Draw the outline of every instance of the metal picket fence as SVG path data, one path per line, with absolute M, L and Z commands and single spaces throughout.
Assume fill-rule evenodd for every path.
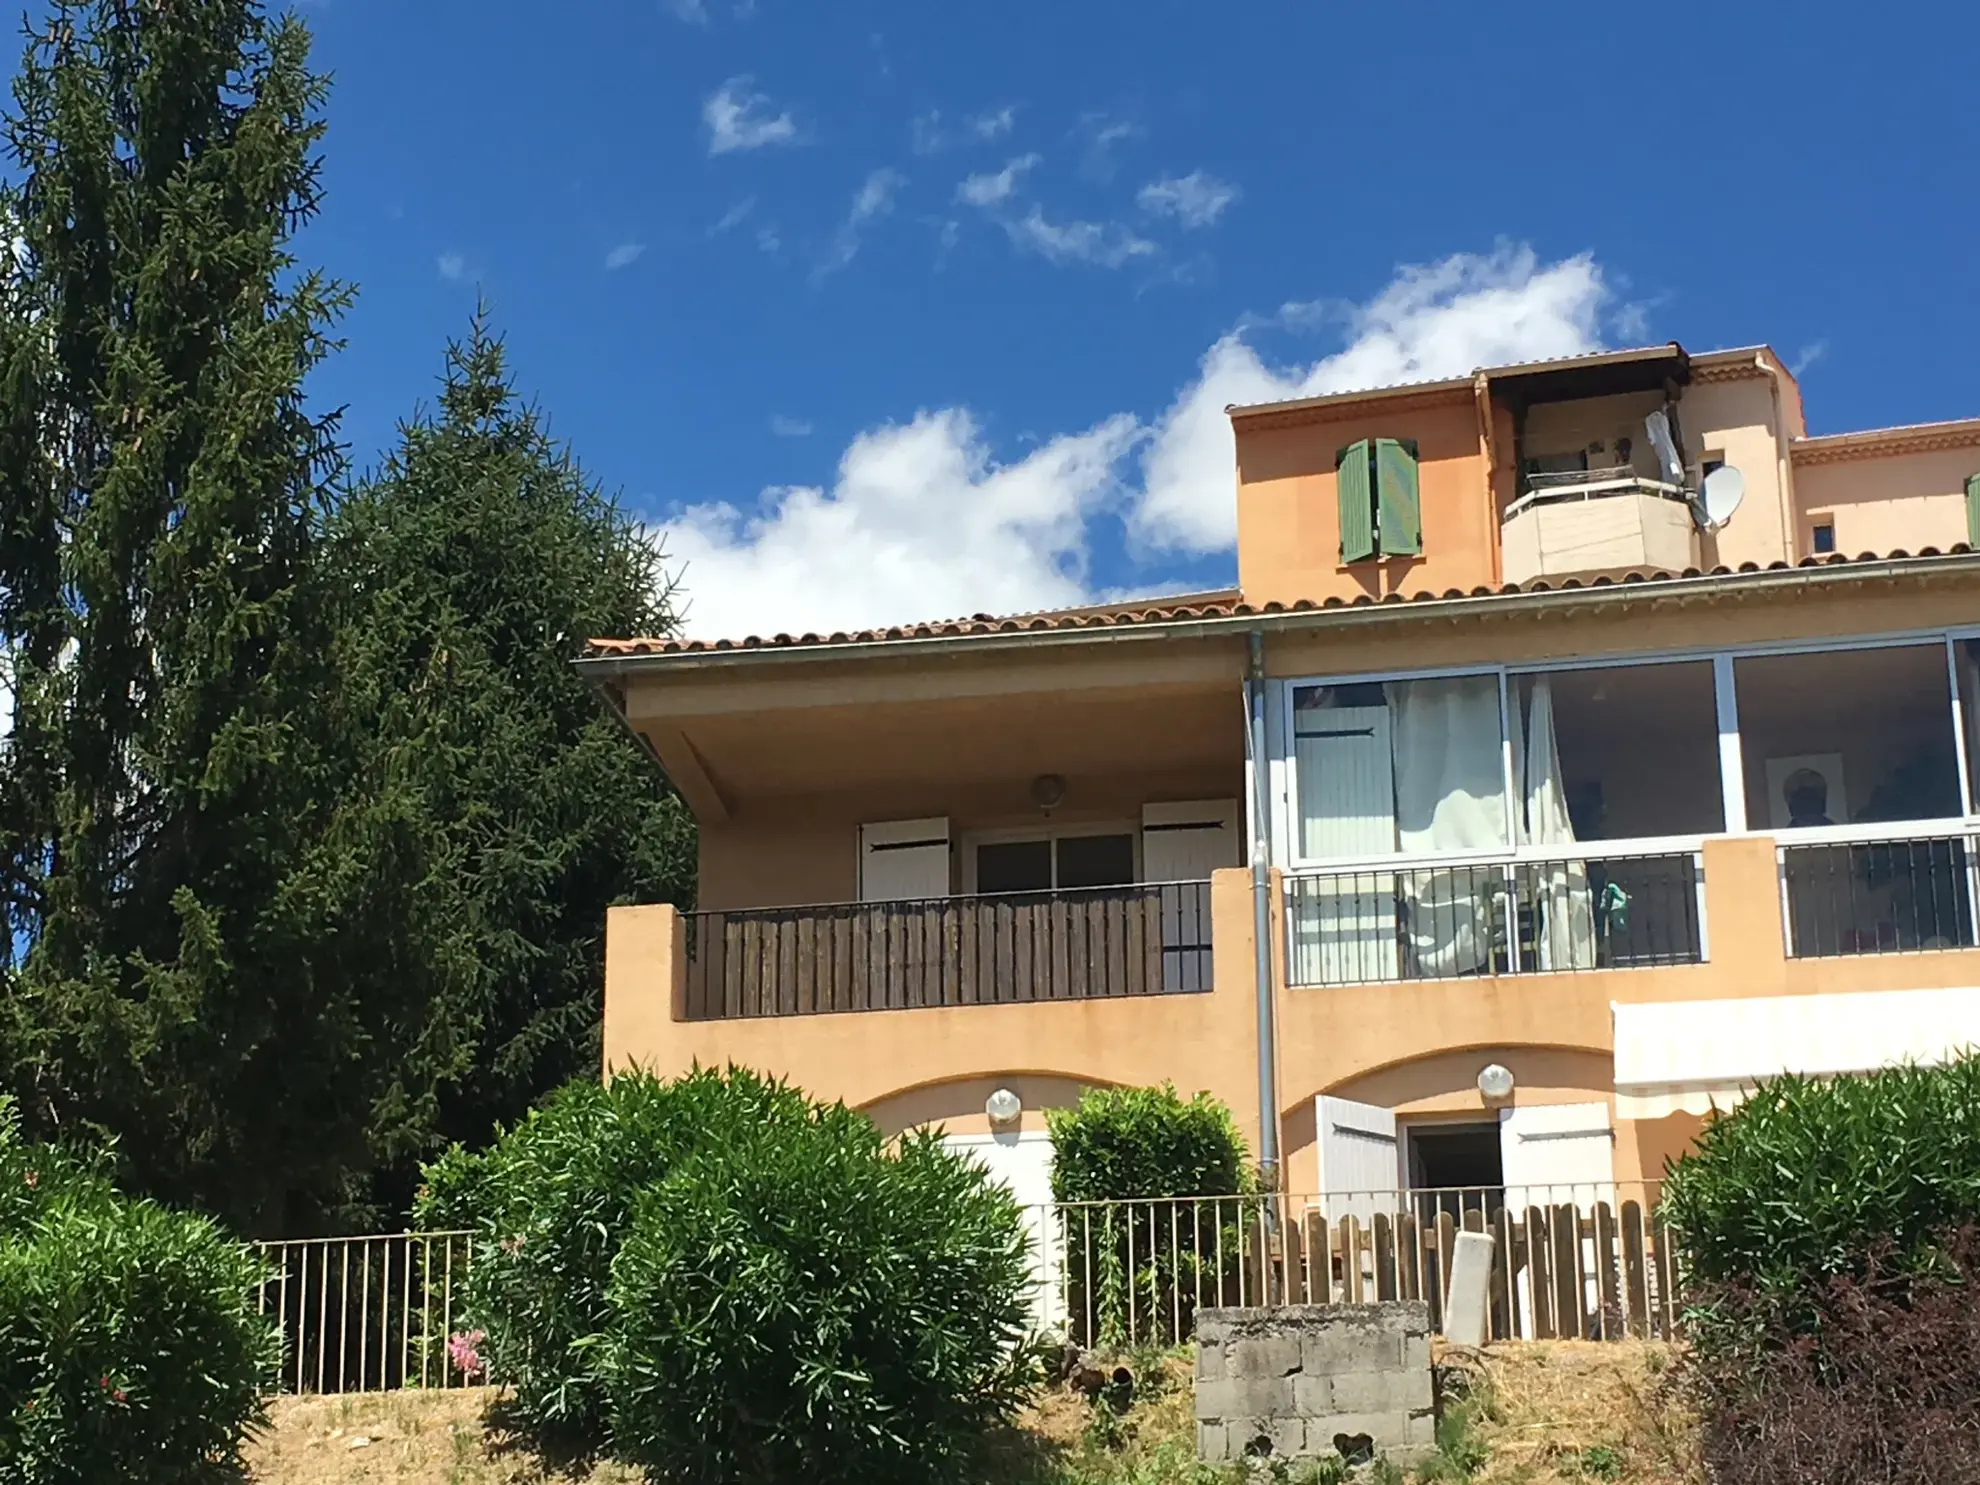
M 276 1318 L 284 1341 L 279 1390 L 286 1392 L 340 1393 L 465 1385 L 467 1380 L 450 1364 L 446 1344 L 456 1329 L 459 1302 L 471 1255 L 468 1232 L 447 1231 L 297 1240 L 258 1244 L 270 1267 L 259 1293 L 259 1312 Z
M 1208 1307 L 1422 1300 L 1440 1327 L 1457 1234 L 1488 1231 L 1495 1238 L 1490 1310 L 1492 1337 L 1501 1340 L 1673 1338 L 1679 1327 L 1681 1279 L 1652 1183 L 1185 1198 L 1036 1206 L 1023 1212 L 1031 1257 L 1030 1313 L 1035 1326 L 1083 1346 L 1178 1343 L 1191 1337 L 1196 1311 Z M 467 1232 L 435 1232 L 304 1240 L 260 1245 L 271 1266 L 260 1295 L 261 1312 L 278 1318 L 284 1343 L 281 1391 L 333 1393 L 467 1385 L 448 1357 L 447 1340 L 462 1327 L 461 1297 L 472 1254 Z

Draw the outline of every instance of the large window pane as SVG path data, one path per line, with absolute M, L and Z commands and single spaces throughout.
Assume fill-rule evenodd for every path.
M 1134 882 L 1134 853 L 1132 836 L 1126 835 L 1063 836 L 1057 840 L 1057 887 L 1070 889 L 1122 885 Z
M 1749 826 L 1764 830 L 1941 818 L 1960 814 L 1960 796 L 1945 648 L 1939 644 L 1743 658 L 1734 663 Z
M 1049 890 L 1053 884 L 1052 842 L 1048 839 L 979 845 L 977 849 L 977 890 L 982 893 Z
M 1301 856 L 1310 861 L 1399 852 L 1415 855 L 1508 847 L 1498 680 L 1495 674 L 1408 681 L 1296 687 L 1294 694 L 1293 749 L 1297 791 L 1297 837 Z
M 1515 677 L 1511 688 L 1517 710 L 1513 731 L 1517 818 L 1524 829 L 1522 844 L 1545 846 L 1589 841 L 1719 833 L 1725 829 L 1713 668 L 1707 661 L 1576 670 Z

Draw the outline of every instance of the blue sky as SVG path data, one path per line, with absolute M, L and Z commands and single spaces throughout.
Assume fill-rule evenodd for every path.
M 1980 18 L 1971 7 L 1684 4 L 1635 7 L 920 0 L 589 0 L 556 8 L 493 0 L 313 0 L 318 63 L 334 73 L 325 211 L 303 251 L 362 289 L 346 349 L 316 380 L 367 464 L 436 377 L 443 347 L 486 293 L 519 377 L 592 473 L 667 535 L 699 635 L 818 628 L 1025 607 L 1231 581 L 1228 402 L 1462 371 L 1482 362 L 1672 337 L 1696 349 L 1768 341 L 1798 368 L 1817 431 L 1980 414 L 1980 117 L 1973 72 Z

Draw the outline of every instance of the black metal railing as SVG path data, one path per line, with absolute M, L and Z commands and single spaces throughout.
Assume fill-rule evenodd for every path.
M 1578 858 L 1551 862 L 1489 862 L 1371 869 L 1295 876 L 1287 884 L 1288 980 L 1303 986 L 1562 972 L 1700 963 L 1704 956 L 1700 859 L 1691 852 L 1652 855 Z
M 686 918 L 686 1016 L 691 1020 L 790 1016 L 840 1012 L 1108 998 L 1209 990 L 1213 982 L 1209 883 L 1189 882 L 919 900 L 693 913 Z
M 1798 958 L 1820 958 L 1975 946 L 1973 842 L 1962 836 L 1864 842 L 1787 845 L 1780 852 L 1789 954 Z

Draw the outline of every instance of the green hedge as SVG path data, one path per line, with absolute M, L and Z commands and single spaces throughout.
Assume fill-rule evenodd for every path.
M 12 1105 L 0 1103 L 0 1485 L 95 1485 L 112 1480 L 177 1485 L 220 1479 L 238 1463 L 241 1442 L 262 1417 L 263 1397 L 279 1359 L 279 1338 L 272 1323 L 255 1313 L 263 1267 L 257 1255 L 206 1220 L 117 1195 L 94 1158 L 20 1142 Z
M 789 1086 L 732 1068 L 661 1083 L 638 1073 L 568 1089 L 483 1155 L 451 1154 L 430 1169 L 423 1219 L 468 1226 L 478 1235 L 466 1306 L 492 1381 L 513 1385 L 522 1419 L 547 1440 L 570 1435 L 669 1480 L 745 1485 L 799 1479 L 829 1485 L 953 1478 L 990 1426 L 1021 1402 L 1033 1369 L 1025 1331 L 1029 1261 L 1018 1207 L 971 1162 L 924 1135 L 889 1144 L 863 1114 L 813 1102 Z
M 1663 1211 L 1678 1236 L 1687 1275 L 1704 1283 L 1751 1282 L 1775 1294 L 1799 1291 L 1837 1275 L 1859 1274 L 1870 1252 L 1885 1248 L 1899 1264 L 1930 1265 L 1946 1232 L 1980 1220 L 1980 1058 L 1968 1057 L 1944 1066 L 1898 1068 L 1825 1080 L 1785 1077 L 1770 1082 L 1745 1102 L 1707 1125 L 1691 1151 L 1672 1166 L 1665 1186 Z
M 1234 1195 L 1249 1187 L 1248 1153 L 1228 1107 L 1205 1092 L 1184 1102 L 1171 1084 L 1158 1087 L 1088 1089 L 1074 1108 L 1048 1110 L 1046 1116 L 1053 1142 L 1053 1195 L 1058 1202 L 1107 1201 L 1156 1197 Z

